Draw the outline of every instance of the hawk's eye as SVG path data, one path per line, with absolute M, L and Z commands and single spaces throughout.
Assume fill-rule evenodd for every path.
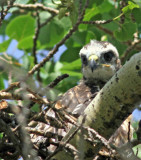
M 104 57 L 105 61 L 110 62 L 112 59 L 114 55 L 115 54 L 111 51 L 104 53 Z
M 82 62 L 85 64 L 87 64 L 87 60 L 86 55 L 81 55 Z

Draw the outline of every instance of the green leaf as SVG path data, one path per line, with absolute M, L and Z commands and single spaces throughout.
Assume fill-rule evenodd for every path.
M 129 13 L 135 8 L 139 8 L 139 5 L 136 4 L 130 1 L 129 1 L 127 6 L 125 6 L 122 10 L 122 11 L 124 14 Z
M 5 5 L 7 5 L 7 1 L 9 0 L 1 0 L 0 2 L 0 6 Z
M 11 44 L 11 39 L 9 39 L 0 44 L 0 52 L 5 52 L 9 46 L 10 42 Z
M 60 19 L 64 17 L 67 10 L 66 8 L 60 8 L 58 18 Z
M 84 19 L 84 22 L 86 20 L 87 21 L 91 19 L 93 17 L 98 14 L 101 14 L 106 12 L 106 13 L 111 11 L 113 8 L 112 4 L 106 1 L 102 1 L 104 2 L 102 4 L 98 6 L 94 3 L 93 7 L 91 9 L 87 9 L 86 12 Z
M 132 138 L 137 139 L 137 135 L 134 131 L 133 136 L 134 137 Z
M 4 138 L 3 137 L 3 133 L 0 133 L 0 139 Z
M 46 22 L 46 20 L 52 15 L 48 12 L 44 11 L 40 11 L 39 15 L 40 17 L 40 23 L 42 23 Z
M 47 91 L 47 99 L 54 101 L 57 99 L 58 95 L 58 94 L 61 92 L 55 89 L 51 89 Z
M 3 22 L 1 26 L 0 27 L 0 33 L 1 35 L 5 35 L 5 31 L 7 26 L 9 22 L 7 20 L 3 20 Z
M 64 70 L 71 70 L 80 71 L 81 69 L 81 60 L 79 59 L 76 60 L 70 63 L 66 63 L 65 61 L 63 68 L 62 66 L 61 71 Z
M 73 26 L 77 21 L 78 13 L 78 12 L 74 4 L 72 4 L 70 11 L 70 15 L 69 16 L 72 23 Z
M 95 4 L 94 5 L 91 9 L 86 9 L 86 13 L 84 17 L 84 21 L 88 21 L 97 14 L 99 13 L 99 10 Z
M 48 74 L 46 70 L 42 67 L 41 69 L 40 67 L 40 76 L 42 79 L 46 79 L 48 76 Z
M 54 71 L 54 67 L 55 65 L 53 61 L 50 61 L 45 64 L 45 69 L 47 73 L 50 73 Z
M 27 55 L 25 54 L 22 58 L 23 61 L 22 66 L 26 69 L 31 69 L 34 65 L 34 57 L 29 55 Z
M 136 155 L 138 149 L 138 152 L 137 157 L 141 158 L 141 144 L 138 145 L 134 147 L 133 148 L 134 154 Z
M 85 40 L 85 44 L 88 44 L 89 43 L 91 39 L 96 39 L 96 37 L 94 33 L 95 32 L 89 31 L 88 30 Z
M 65 61 L 66 62 L 71 62 L 79 58 L 79 54 L 78 54 L 80 50 L 80 47 L 76 47 L 74 48 L 68 49 L 61 55 L 60 60 L 61 62 Z M 70 45 L 72 44 L 70 43 L 69 43 Z
M 95 39 L 96 38 L 94 32 L 90 31 L 86 31 L 82 30 L 84 31 L 76 31 L 75 34 L 73 34 L 71 38 L 73 39 L 73 45 L 71 46 L 76 47 L 81 47 L 86 44 L 90 42 L 91 39 Z M 79 51 L 78 52 L 79 54 Z
M 69 90 L 71 88 L 77 85 L 79 80 L 80 80 L 80 77 L 74 76 L 69 76 L 69 77 L 60 82 L 56 87 L 57 89 L 64 93 L 65 92 Z
M 4 89 L 4 81 L 3 77 L 0 76 L 0 90 L 3 89 Z
M 120 29 L 115 31 L 114 34 L 115 37 L 120 41 L 126 41 L 133 38 L 133 34 L 135 33 L 137 28 L 137 24 L 136 23 L 128 22 L 129 23 L 124 23 Z
M 39 40 L 42 46 L 42 48 L 48 48 L 52 47 L 63 38 L 65 32 L 63 24 L 60 22 L 62 21 L 54 20 L 52 21 L 48 24 L 48 25 L 41 28 L 39 36 Z
M 27 37 L 19 41 L 18 46 L 18 48 L 24 50 L 33 48 L 33 36 L 28 36 L 30 37 Z M 41 47 L 40 46 L 40 42 L 38 40 L 37 42 L 37 48 Z
M 39 104 L 36 104 L 30 109 L 35 112 L 40 112 L 40 109 Z
M 35 24 L 35 20 L 29 15 L 21 15 L 23 16 L 19 16 L 13 19 L 8 25 L 6 30 L 6 34 L 10 37 L 16 39 L 18 41 L 19 41 L 25 38 L 26 37 L 33 35 L 34 35 Z
M 82 73 L 80 72 L 71 71 L 65 70 L 61 70 L 61 71 L 64 75 L 66 73 L 70 75 L 68 76 L 73 76 L 78 78 L 79 79 L 83 78 L 82 77 Z
M 133 12 L 132 12 L 135 19 L 137 23 L 141 23 L 141 8 L 137 8 L 133 9 Z
M 134 0 L 135 4 L 136 2 L 141 8 L 141 1 L 139 0 Z
M 15 3 L 22 4 L 26 4 L 30 1 L 28 0 L 16 0 Z
M 60 71 L 61 67 L 62 69 L 63 64 L 62 63 L 58 61 L 58 62 L 55 63 L 54 71 L 56 72 Z

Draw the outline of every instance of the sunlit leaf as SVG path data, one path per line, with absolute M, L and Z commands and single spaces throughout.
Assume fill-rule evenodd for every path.
M 120 41 L 126 41 L 133 38 L 133 34 L 135 33 L 137 28 L 137 24 L 135 23 L 130 22 L 128 23 L 123 24 L 121 28 L 120 29 L 115 31 L 114 34 L 116 38 Z
M 25 38 L 26 37 L 33 35 L 34 35 L 35 25 L 35 19 L 34 19 L 29 15 L 21 15 L 23 16 L 19 16 L 13 19 L 8 25 L 6 29 L 6 33 L 9 37 L 17 40 L 18 41 L 19 41 Z
M 0 76 L 0 90 L 3 89 L 4 89 L 4 78 Z
M 24 50 L 33 48 L 33 36 L 28 36 L 30 37 L 27 37 L 19 41 L 18 46 L 18 48 Z M 37 44 L 36 48 L 38 48 L 40 45 L 40 43 L 37 39 Z
M 122 10 L 124 14 L 131 12 L 134 8 L 139 8 L 139 5 L 136 4 L 130 1 L 129 1 L 127 6 L 125 6 Z
M 5 41 L 2 43 L 0 43 L 0 52 L 5 52 L 9 46 L 11 42 L 12 39 L 9 39 Z

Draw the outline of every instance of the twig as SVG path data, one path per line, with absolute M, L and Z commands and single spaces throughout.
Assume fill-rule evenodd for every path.
M 37 95 L 39 94 L 33 91 L 29 88 L 25 89 L 32 94 L 32 96 L 33 94 L 35 98 L 41 102 L 45 102 L 43 103 L 47 105 L 48 104 L 50 103 L 46 100 L 48 99 L 43 98 L 39 95 Z
M 95 24 L 100 25 L 101 24 L 105 24 L 109 23 L 113 21 L 113 19 L 108 19 L 110 20 L 103 20 L 89 21 L 83 21 L 80 23 L 87 24 Z
M 52 82 L 46 87 L 50 88 L 54 88 L 59 82 L 68 77 L 70 76 L 68 74 L 64 74 L 60 76 L 59 76 Z
M 40 29 L 41 28 L 40 25 L 40 20 L 39 11 L 36 12 L 37 16 L 37 26 L 35 30 L 35 34 L 33 38 L 33 47 L 32 52 L 34 59 L 34 64 L 36 65 L 38 63 L 37 60 L 36 52 L 37 48 L 37 40 L 39 35 Z M 39 82 L 41 82 L 40 71 L 40 69 L 37 74 L 37 78 Z
M 2 3 L 1 9 L 2 8 L 1 12 L 1 16 L 0 19 L 3 20 L 4 18 L 4 7 Z
M 34 64 L 37 64 L 36 49 L 37 47 L 37 41 L 40 29 L 40 21 L 39 12 L 38 11 L 36 12 L 37 16 L 37 26 L 35 30 L 35 34 L 33 38 L 33 46 L 32 53 L 34 57 Z
M 49 116 L 45 116 L 46 121 L 49 121 L 51 126 L 58 128 L 64 128 L 64 126 L 57 118 Z
M 79 0 L 79 4 L 78 15 L 80 15 L 82 10 L 82 0 Z
M 130 126 L 131 124 L 129 120 L 128 125 L 128 138 L 127 136 L 128 141 L 132 140 L 130 138 L 130 133 L 131 135 L 130 130 L 131 129 Z
M 28 73 L 28 75 L 30 75 L 34 73 L 35 71 L 39 70 L 39 68 L 43 66 L 49 59 L 53 57 L 54 54 L 58 51 L 59 47 L 65 43 L 65 42 L 73 33 L 74 32 L 76 31 L 80 23 L 82 22 L 84 14 L 85 14 L 85 10 L 88 4 L 88 1 L 84 8 L 81 14 L 81 16 L 80 14 L 76 23 L 73 27 L 74 28 L 70 29 L 69 33 L 58 43 L 56 45 L 49 53 L 47 57 L 46 57 L 38 64 L 33 67 Z
M 138 156 L 138 152 L 139 150 L 137 146 L 136 156 Z
M 30 94 L 27 94 L 23 96 L 19 94 L 16 94 L 12 93 L 14 94 L 5 92 L 0 92 L 0 99 L 4 99 L 15 100 L 24 100 L 26 98 L 31 100 L 37 103 L 42 104 L 49 104 L 49 102 L 44 98 L 36 98 L 39 96 L 36 96 L 36 97 Z
M 13 82 L 15 83 L 11 83 L 9 87 L 5 89 L 1 90 L 1 92 L 8 92 L 16 87 L 19 87 L 20 86 L 20 82 Z
M 28 127 L 25 128 L 27 132 L 28 131 L 30 133 L 42 136 L 49 138 L 56 138 L 56 136 L 61 140 L 63 138 L 62 135 L 57 135 L 59 134 L 51 132 L 47 131 L 49 132 L 45 131 L 47 132 L 34 128 Z
M 64 126 L 60 121 L 59 122 L 57 118 L 46 115 L 45 115 L 43 111 L 39 112 L 41 113 L 37 113 L 32 116 L 29 121 L 29 122 L 34 121 L 41 122 L 46 124 L 50 124 L 48 125 L 58 128 L 64 128 Z
M 37 10 L 41 9 L 42 10 L 47 11 L 54 14 L 59 14 L 59 11 L 56 9 L 44 6 L 44 5 L 39 3 L 33 4 L 18 4 L 16 3 L 12 6 L 17 7 L 23 9 L 28 9 L 32 10 L 30 9 Z M 64 15 L 68 16 L 70 14 L 67 13 Z
M 121 0 L 120 3 L 120 9 L 121 15 L 123 13 L 122 10 L 126 5 L 127 7 L 127 1 L 125 0 Z M 120 23 L 123 24 L 125 20 L 125 15 L 123 14 L 120 18 Z
M 2 5 L 2 10 L 0 20 L 0 27 L 2 24 L 2 22 L 7 14 L 10 8 L 13 7 L 13 4 L 15 0 L 11 0 L 7 2 L 8 4 L 6 9 L 4 10 L 3 11 L 3 7 Z
M 110 147 L 109 143 L 105 138 L 98 134 L 100 133 L 97 132 L 93 129 L 88 127 L 84 127 L 84 129 L 88 130 L 87 131 L 92 133 L 93 135 L 94 133 L 95 138 L 99 139 L 102 143 L 102 145 L 103 143 L 105 147 L 113 152 L 112 148 Z

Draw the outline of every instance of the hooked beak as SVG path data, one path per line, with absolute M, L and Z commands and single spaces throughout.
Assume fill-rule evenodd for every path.
M 92 72 L 97 68 L 97 64 L 96 61 L 98 60 L 98 56 L 94 55 L 90 55 L 92 56 L 89 56 L 89 65 L 92 71 Z

